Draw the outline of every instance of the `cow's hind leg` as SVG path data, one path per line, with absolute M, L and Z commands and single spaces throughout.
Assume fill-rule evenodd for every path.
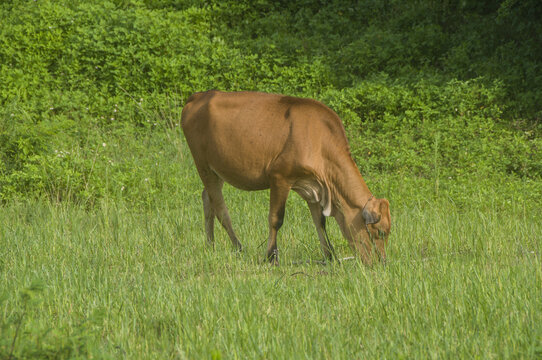
M 202 193 L 202 198 L 204 211 L 205 223 L 205 227 L 207 238 L 207 242 L 209 246 L 214 247 L 214 222 L 215 216 L 208 193 L 205 188 Z
M 228 234 L 232 243 L 238 251 L 242 250 L 242 246 L 233 229 L 230 216 L 224 200 L 222 192 L 223 180 L 219 178 L 216 174 L 213 173 L 202 177 L 205 188 L 202 195 L 204 205 L 205 223 L 207 234 L 207 239 L 212 242 L 214 239 L 213 232 L 214 220 L 214 216 L 216 216 Z

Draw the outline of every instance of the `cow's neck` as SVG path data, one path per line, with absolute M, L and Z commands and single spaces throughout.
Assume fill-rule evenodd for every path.
M 330 185 L 334 206 L 334 212 L 338 211 L 342 213 L 352 211 L 361 210 L 372 195 L 367 185 L 361 175 L 357 167 L 352 159 L 348 158 L 338 164 L 330 175 L 332 181 Z
M 336 220 L 343 235 L 349 242 L 351 246 L 355 248 L 362 254 L 364 253 L 363 243 L 360 238 L 364 223 L 361 219 L 363 209 L 372 195 L 353 160 L 350 157 L 349 161 L 342 162 L 340 168 L 336 169 L 335 175 L 332 176 L 333 180 L 331 186 L 333 199 L 333 208 L 331 214 Z

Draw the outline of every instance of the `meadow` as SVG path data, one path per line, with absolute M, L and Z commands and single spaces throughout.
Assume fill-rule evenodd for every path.
M 90 209 L 81 205 L 28 200 L 6 204 L 0 213 L 0 287 L 3 296 L 0 305 L 0 352 L 3 358 L 85 358 L 263 358 L 317 358 L 328 359 L 377 358 L 536 358 L 542 355 L 542 266 L 541 262 L 542 226 L 539 203 L 503 197 L 504 187 L 490 196 L 470 197 L 468 203 L 458 204 L 447 198 L 420 199 L 401 204 L 397 190 L 387 193 L 384 185 L 396 180 L 376 177 L 368 181 L 371 188 L 391 200 L 393 227 L 388 249 L 389 263 L 367 269 L 358 259 L 323 265 L 317 237 L 306 205 L 297 194 L 290 195 L 284 225 L 279 234 L 280 266 L 274 267 L 263 262 L 267 229 L 268 192 L 243 192 L 226 186 L 225 195 L 236 229 L 246 249 L 240 255 L 233 251 L 225 231 L 217 225 L 217 237 L 214 251 L 206 247 L 200 196 L 201 184 L 184 140 L 175 145 L 166 141 L 183 183 L 173 194 L 159 193 L 148 207 L 104 199 Z M 353 255 L 334 221 L 330 221 L 330 235 L 341 259 Z M 158 165 L 157 176 L 165 175 L 169 168 Z
M 542 72 L 542 4 L 539 0 L 421 1 L 377 0 L 372 1 L 102 0 L 15 0 L 0 3 L 0 312 L 0 359 L 119 359 L 305 359 L 428 358 L 533 359 L 542 357 Z M 192 92 L 210 90 L 254 90 L 314 98 L 330 106 L 342 118 L 354 159 L 373 194 L 390 200 L 392 222 L 387 264 L 366 267 L 357 259 L 325 264 L 306 203 L 291 193 L 278 239 L 280 267 L 264 263 L 269 192 L 243 192 L 225 185 L 225 199 L 244 251 L 235 253 L 225 232 L 217 223 L 215 249 L 206 247 L 201 198 L 202 186 L 179 125 L 182 106 Z M 340 259 L 354 256 L 333 219 L 327 230 Z

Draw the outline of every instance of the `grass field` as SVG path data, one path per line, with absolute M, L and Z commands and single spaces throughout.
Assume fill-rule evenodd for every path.
M 293 1 L 183 0 L 0 0 L 0 360 L 37 359 L 542 359 L 542 0 Z M 373 194 L 390 200 L 392 227 L 385 266 L 364 267 L 358 259 L 323 265 L 317 235 L 306 205 L 298 195 L 291 194 L 278 240 L 280 267 L 263 263 L 266 247 L 269 192 L 244 192 L 225 186 L 225 196 L 236 231 L 246 251 L 235 254 L 224 230 L 216 223 L 216 248 L 206 248 L 201 199 L 202 186 L 180 129 L 181 111 L 191 93 L 210 89 L 263 91 L 317 99 L 330 107 L 342 119 L 354 158 Z M 327 230 L 340 259 L 354 256 L 333 219 Z
M 43 200 L 12 202 L 0 208 L 0 358 L 64 358 L 75 357 L 147 359 L 166 358 L 260 359 L 471 358 L 540 358 L 542 354 L 542 235 L 541 206 L 527 191 L 501 195 L 493 183 L 466 183 L 463 193 L 460 186 L 419 191 L 427 195 L 416 198 L 416 181 L 375 175 L 368 180 L 370 187 L 392 201 L 392 230 L 388 250 L 389 264 L 368 268 L 355 260 L 326 266 L 308 262 L 322 259 L 307 207 L 297 195 L 290 195 L 284 225 L 279 233 L 280 267 L 262 264 L 267 234 L 268 192 L 246 193 L 226 186 L 225 195 L 236 230 L 246 250 L 240 255 L 233 252 L 225 232 L 217 225 L 215 250 L 206 249 L 200 193 L 201 186 L 189 154 L 181 141 L 181 152 L 160 170 L 174 167 L 181 184 L 171 193 L 159 193 L 146 207 L 105 199 L 91 207 Z M 340 257 L 352 256 L 334 221 L 330 221 L 330 235 Z M 454 190 L 464 195 L 454 199 Z

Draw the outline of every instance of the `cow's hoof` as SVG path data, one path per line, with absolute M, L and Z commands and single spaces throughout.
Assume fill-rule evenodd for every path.
M 271 252 L 271 253 L 267 255 L 266 259 L 268 263 L 274 266 L 278 266 L 279 265 L 278 258 L 278 250 L 276 249 Z

